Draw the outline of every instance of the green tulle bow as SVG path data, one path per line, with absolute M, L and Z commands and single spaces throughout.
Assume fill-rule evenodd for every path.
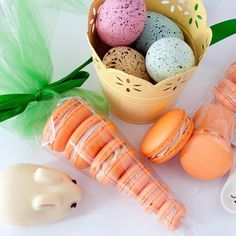
M 45 32 L 41 24 L 42 21 L 34 1 L 22 0 L 15 0 L 11 2 L 4 0 L 0 2 L 0 15 L 1 19 L 0 24 L 1 29 L 0 38 L 0 94 L 0 111 L 0 121 L 2 125 L 26 137 L 30 137 L 40 134 L 45 124 L 51 113 L 61 99 L 66 97 L 77 96 L 81 97 L 92 105 L 95 110 L 108 114 L 108 107 L 104 98 L 95 92 L 79 88 L 89 77 L 89 73 L 83 70 L 86 66 L 92 62 L 92 57 L 67 76 L 55 82 L 51 82 L 53 75 L 53 69 Z
M 88 64 L 93 60 L 91 58 L 81 66 L 71 73 L 64 78 L 56 82 L 47 85 L 43 88 L 32 93 L 18 94 L 12 94 L 0 95 L 0 122 L 1 122 L 18 115 L 24 112 L 30 103 L 51 100 L 58 94 L 62 94 L 76 87 L 80 87 L 89 77 L 89 73 L 81 70 Z M 79 95 L 79 91 L 78 93 L 77 95 Z

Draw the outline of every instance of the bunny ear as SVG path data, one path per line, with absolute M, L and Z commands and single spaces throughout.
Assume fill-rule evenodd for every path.
M 33 209 L 37 211 L 39 211 L 41 210 L 55 208 L 55 207 L 60 205 L 61 203 L 61 198 L 59 194 L 45 194 L 37 196 L 33 199 L 32 205 Z
M 34 180 L 39 183 L 51 184 L 55 184 L 61 181 L 61 176 L 55 171 L 49 169 L 43 168 L 39 168 L 35 171 L 34 176 Z

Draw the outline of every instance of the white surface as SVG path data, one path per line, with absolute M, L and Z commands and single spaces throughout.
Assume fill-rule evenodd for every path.
M 0 151 L 1 161 L 0 168 L 2 169 L 13 163 L 26 162 L 50 165 L 66 171 L 78 180 L 84 190 L 84 197 L 80 206 L 71 217 L 59 222 L 49 225 L 31 228 L 13 228 L 0 223 L 0 235 L 34 236 L 39 235 L 77 235 L 90 236 L 95 235 L 104 236 L 108 235 L 119 236 L 126 236 L 130 235 L 141 236 L 145 235 L 154 236 L 182 235 L 178 232 L 174 233 L 167 232 L 158 224 L 153 216 L 145 213 L 138 205 L 134 199 L 128 199 L 111 187 L 105 188 L 101 186 L 93 180 L 61 162 L 42 149 L 35 143 L 23 140 L 5 130 L 0 129 L 0 139 L 1 147 Z M 187 205 L 194 221 L 192 227 L 198 224 L 201 229 L 196 232 L 198 236 L 220 236 L 224 234 L 228 236 L 236 236 L 236 230 L 235 223 L 236 217 L 224 211 L 220 204 L 220 191 L 225 179 L 211 182 L 201 182 L 193 179 L 185 174 L 179 165 L 178 157 L 166 164 L 155 168 L 161 176 L 169 185 L 180 199 Z M 78 16 L 68 13 L 62 13 L 59 18 L 52 44 L 52 52 L 55 68 L 55 78 L 60 78 L 69 72 L 88 58 L 90 54 L 86 40 L 86 16 Z M 178 102 L 178 106 L 186 108 L 188 112 L 193 113 L 211 86 L 219 80 L 224 70 L 236 57 L 235 36 L 209 49 L 197 72 L 185 90 Z M 217 1 L 213 0 L 205 0 L 209 18 L 209 25 L 226 19 L 235 17 L 236 1 L 232 0 Z M 139 126 L 128 124 L 111 117 L 132 144 L 137 147 L 148 126 Z M 99 83 L 92 65 L 88 69 L 91 73 L 91 77 L 85 87 L 95 90 L 100 90 Z M 187 230 L 186 235 L 191 235 Z

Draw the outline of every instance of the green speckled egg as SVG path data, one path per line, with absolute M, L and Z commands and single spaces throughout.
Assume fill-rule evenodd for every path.
M 147 53 L 146 59 L 146 63 L 147 69 L 152 79 L 158 82 L 169 77 L 185 71 L 191 68 L 195 65 L 195 59 L 194 54 L 190 46 L 185 42 L 179 39 L 175 38 L 164 38 L 155 42 L 150 48 Z
M 178 39 L 184 40 L 184 36 L 183 33 L 177 24 L 173 21 L 167 17 L 158 13 L 153 12 L 149 11 L 147 15 L 147 18 L 143 32 L 141 34 L 135 43 L 135 48 L 139 51 L 144 54 L 146 54 L 148 50 L 151 46 L 153 43 L 162 38 L 171 37 L 180 38 Z

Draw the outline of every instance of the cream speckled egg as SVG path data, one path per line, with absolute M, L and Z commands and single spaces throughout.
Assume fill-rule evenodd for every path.
M 148 50 L 151 46 L 153 43 L 162 38 L 171 37 L 178 38 L 182 40 L 184 40 L 184 35 L 182 31 L 176 23 L 167 17 L 158 13 L 149 11 L 147 15 L 147 19 L 145 25 L 144 30 L 136 41 L 135 44 L 136 49 L 144 54 L 146 54 Z
M 123 71 L 128 74 L 150 81 L 151 79 L 147 71 L 145 63 L 145 58 L 140 53 L 133 49 L 128 47 L 122 46 L 118 47 L 113 48 L 107 52 L 103 59 L 103 64 L 108 68 L 112 68 L 117 69 Z
M 169 37 L 171 38 L 164 38 L 157 41 L 151 46 L 147 53 L 146 59 L 146 63 L 147 69 L 152 79 L 158 82 L 169 77 L 185 71 L 191 68 L 195 65 L 195 59 L 194 54 L 191 48 L 188 44 L 183 41 L 179 39 Z

